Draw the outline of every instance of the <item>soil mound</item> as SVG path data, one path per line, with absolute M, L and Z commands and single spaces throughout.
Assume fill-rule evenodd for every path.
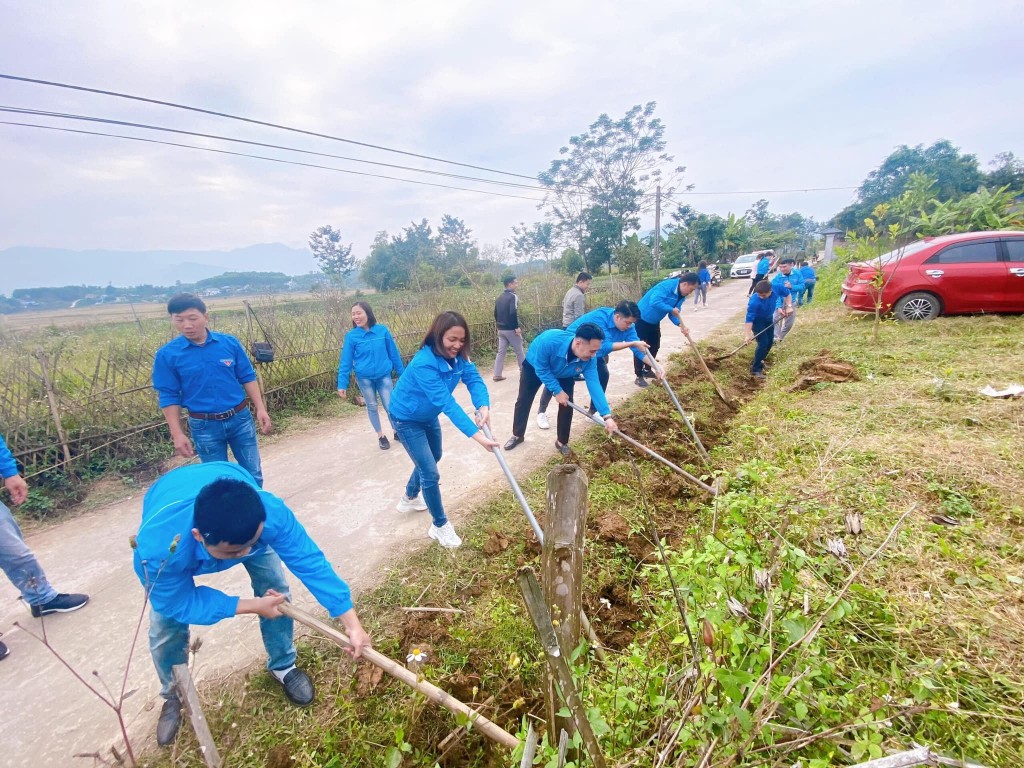
M 807 389 L 817 384 L 824 383 L 842 383 L 860 380 L 855 368 L 851 363 L 836 359 L 830 350 L 825 349 L 821 351 L 814 357 L 801 363 L 799 367 L 799 376 L 793 385 L 788 390 L 792 392 Z

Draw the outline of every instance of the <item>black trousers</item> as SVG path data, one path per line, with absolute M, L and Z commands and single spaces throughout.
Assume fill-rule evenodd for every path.
M 752 295 L 753 292 L 756 287 L 757 283 L 766 278 L 768 276 L 765 274 L 755 274 L 752 278 L 751 286 L 748 291 L 748 296 Z
M 599 380 L 602 387 L 602 391 L 606 392 L 610 376 L 606 357 L 599 357 L 596 361 Z M 549 404 L 553 397 L 550 391 L 546 387 L 542 387 L 541 394 L 537 414 L 545 413 Z M 596 412 L 592 405 L 589 412 Z
M 539 378 L 533 365 L 528 361 L 524 361 L 519 383 L 519 389 L 516 403 L 514 408 L 513 435 L 520 437 L 524 437 L 533 403 L 538 390 L 544 385 Z M 571 408 L 559 405 L 556 432 L 558 441 L 564 445 L 568 442 L 573 412 Z M 575 378 L 557 378 L 558 383 L 572 400 L 574 392 Z
M 639 338 L 648 344 L 650 356 L 655 359 L 660 348 L 661 336 L 661 329 L 660 324 L 656 325 L 648 323 L 641 318 L 636 321 L 634 327 Z M 634 372 L 638 378 L 642 376 L 645 371 L 650 372 L 651 368 L 633 356 Z

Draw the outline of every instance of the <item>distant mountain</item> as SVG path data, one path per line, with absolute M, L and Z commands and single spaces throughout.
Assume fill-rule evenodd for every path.
M 80 251 L 24 246 L 17 246 L 0 250 L 0 293 L 9 295 L 15 288 L 32 288 L 79 284 L 127 286 L 144 284 L 173 285 L 178 281 L 190 283 L 229 271 L 272 271 L 295 275 L 305 274 L 317 270 L 317 265 L 308 249 L 293 248 L 277 243 L 253 245 L 229 251 L 129 251 L 95 250 Z

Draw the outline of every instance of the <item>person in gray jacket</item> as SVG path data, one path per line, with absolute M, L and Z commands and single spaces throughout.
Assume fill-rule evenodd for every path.
M 517 278 L 513 275 L 508 275 L 504 280 L 505 289 L 495 302 L 494 314 L 498 335 L 498 349 L 492 377 L 495 382 L 502 382 L 505 378 L 502 374 L 507 351 L 510 345 L 515 353 L 518 365 L 521 371 L 525 359 L 525 355 L 522 338 L 522 334 L 518 318 L 518 298 L 516 294 L 518 283 Z
M 589 289 L 593 278 L 589 273 L 583 271 L 577 275 L 575 283 L 565 294 L 562 304 L 562 328 L 566 329 L 586 313 L 585 295 Z M 553 395 L 546 388 L 542 388 L 536 419 L 537 424 L 540 429 L 550 429 L 550 422 L 546 412 Z

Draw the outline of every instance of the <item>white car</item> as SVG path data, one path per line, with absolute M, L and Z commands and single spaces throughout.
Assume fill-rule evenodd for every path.
M 761 257 L 761 253 L 749 253 L 738 256 L 732 266 L 729 275 L 732 278 L 736 278 L 751 279 L 757 263 Z

